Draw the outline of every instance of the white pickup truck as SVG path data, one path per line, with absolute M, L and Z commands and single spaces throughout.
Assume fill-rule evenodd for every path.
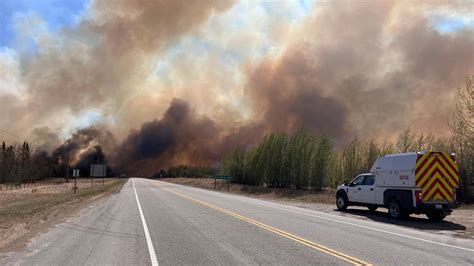
M 339 210 L 345 210 L 349 205 L 366 206 L 374 212 L 378 207 L 386 207 L 390 216 L 396 219 L 407 217 L 410 213 L 421 214 L 426 214 L 430 220 L 443 220 L 457 205 L 456 197 L 459 181 L 459 174 L 454 155 L 443 152 L 418 152 L 416 153 L 407 153 L 386 155 L 378 158 L 369 172 L 357 176 L 350 182 L 346 181 L 341 185 L 337 187 L 336 198 L 336 205 Z

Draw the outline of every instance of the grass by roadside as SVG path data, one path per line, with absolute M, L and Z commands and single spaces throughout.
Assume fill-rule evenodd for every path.
M 120 190 L 126 179 L 108 179 L 104 185 L 100 184 L 96 184 L 93 188 L 80 189 L 75 196 L 72 190 L 56 190 L 53 192 L 47 189 L 40 189 L 34 188 L 21 191 L 0 192 L 0 256 L 5 253 L 19 250 L 27 244 L 29 240 L 43 230 L 48 228 L 66 218 L 98 199 L 111 194 Z

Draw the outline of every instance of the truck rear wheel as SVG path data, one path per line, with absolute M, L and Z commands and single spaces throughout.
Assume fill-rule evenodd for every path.
M 339 211 L 340 210 L 346 210 L 348 206 L 347 198 L 343 195 L 341 194 L 336 197 L 336 205 Z
M 389 203 L 388 208 L 388 212 L 391 218 L 395 219 L 399 219 L 406 218 L 407 216 L 406 212 L 403 209 L 401 205 L 398 201 L 394 200 L 393 200 Z
M 426 215 L 430 220 L 434 221 L 438 221 L 438 222 L 442 220 L 446 217 L 446 214 L 444 212 L 440 211 L 430 211 L 432 212 L 428 212 Z

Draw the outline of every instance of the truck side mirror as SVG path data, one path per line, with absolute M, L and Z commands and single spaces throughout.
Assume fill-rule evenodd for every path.
M 344 185 L 346 186 L 350 185 L 349 184 L 348 180 L 344 180 Z

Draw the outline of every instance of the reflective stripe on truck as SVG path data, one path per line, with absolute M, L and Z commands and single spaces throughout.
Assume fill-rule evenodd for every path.
M 424 154 L 419 154 L 417 158 L 415 172 L 416 182 L 416 186 L 422 189 L 422 193 L 423 201 L 447 201 L 451 202 L 454 201 L 455 195 L 454 194 L 459 182 L 459 174 L 458 167 L 454 160 L 454 157 L 445 152 L 427 152 Z

